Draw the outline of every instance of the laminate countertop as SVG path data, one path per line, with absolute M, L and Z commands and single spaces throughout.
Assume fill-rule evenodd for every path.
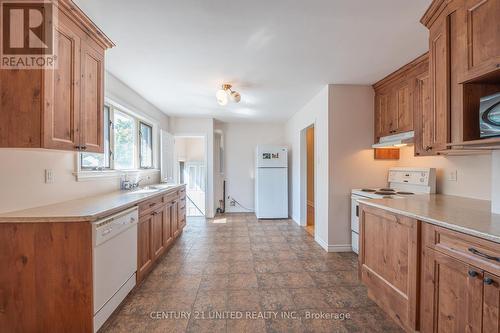
M 447 195 L 434 194 L 432 195 L 416 195 L 408 198 L 394 199 L 365 199 L 359 200 L 360 203 L 379 208 L 398 214 L 406 216 L 432 224 L 495 242 L 500 244 L 500 215 L 491 213 L 491 201 L 472 199 Z
M 173 185 L 167 188 L 155 190 L 147 191 L 134 190 L 130 191 L 118 191 L 106 194 L 89 197 L 43 206 L 5 213 L 0 213 L 0 223 L 14 223 L 53 222 L 79 222 L 86 221 L 91 222 L 128 208 L 153 197 L 175 191 L 186 185 Z M 150 187 L 156 185 L 148 185 Z

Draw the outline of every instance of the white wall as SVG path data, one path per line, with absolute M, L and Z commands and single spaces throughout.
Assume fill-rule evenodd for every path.
M 118 190 L 120 182 L 118 178 L 77 182 L 73 174 L 76 169 L 76 153 L 37 149 L 0 149 L 0 201 L 0 212 L 12 211 L 60 202 Z M 110 74 L 106 73 L 105 82 L 106 96 L 132 110 L 158 122 L 160 128 L 167 129 L 169 120 L 167 116 Z M 55 176 L 54 184 L 44 184 L 44 169 L 53 169 Z M 159 182 L 159 176 L 158 172 L 151 175 L 150 182 Z
M 226 212 L 237 212 L 254 211 L 255 161 L 255 149 L 257 145 L 262 144 L 285 145 L 284 124 L 262 123 L 223 123 L 223 128 L 225 147 L 225 163 L 226 195 Z M 246 208 L 237 205 L 232 208 L 227 200 L 227 196 L 231 196 Z
M 179 136 L 201 136 L 205 137 L 206 149 L 205 148 L 207 168 L 207 186 L 206 190 L 207 195 L 206 200 L 206 216 L 210 218 L 214 216 L 215 209 L 214 198 L 214 173 L 213 169 L 214 163 L 214 118 L 183 117 L 170 117 L 169 131 L 174 135 Z
M 315 189 L 315 239 L 323 246 L 328 246 L 328 199 L 329 191 L 327 181 L 328 183 L 328 86 L 324 86 L 318 92 L 308 103 L 288 120 L 285 126 L 285 134 L 289 149 L 289 209 L 291 218 L 295 221 L 299 223 L 301 219 L 301 214 L 304 214 L 301 205 L 301 193 L 305 193 L 306 187 L 302 188 L 300 175 L 301 171 L 301 147 L 301 131 L 313 124 L 315 125 L 315 176 L 316 180 Z
M 374 93 L 371 86 L 348 85 L 329 85 L 329 124 L 330 144 L 329 148 L 330 174 L 329 220 L 328 239 L 330 250 L 340 250 L 350 248 L 351 240 L 350 222 L 351 194 L 351 188 L 374 187 L 385 185 L 387 177 L 387 170 L 395 162 L 375 160 L 373 149 L 369 148 L 373 142 L 374 134 Z
M 500 214 L 500 151 L 494 151 L 492 155 L 492 191 L 491 195 L 492 199 L 492 212 L 497 213 L 495 214 Z
M 492 186 L 492 160 L 491 155 L 453 156 L 448 156 L 414 157 L 414 146 L 411 146 L 400 149 L 400 159 L 397 163 L 397 166 L 404 167 L 433 167 L 437 169 L 437 193 L 487 200 L 491 200 Z M 447 173 L 457 171 L 457 181 L 448 181 Z

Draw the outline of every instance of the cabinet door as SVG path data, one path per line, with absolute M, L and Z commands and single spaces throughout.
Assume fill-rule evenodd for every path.
M 80 129 L 81 133 L 81 144 L 85 151 L 91 152 L 104 153 L 103 134 L 103 130 L 104 84 L 103 76 L 104 74 L 104 50 L 98 51 L 89 44 L 83 42 L 81 46 L 82 54 L 81 58 L 82 64 L 82 72 L 81 95 L 82 96 Z
M 485 273 L 484 280 L 484 292 L 483 315 L 483 332 L 500 332 L 500 277 L 487 273 Z
M 498 70 L 500 65 L 500 0 L 465 0 L 465 9 L 466 23 L 464 26 L 464 31 L 466 38 L 464 38 L 465 45 L 462 47 L 465 52 L 465 70 L 463 80 L 470 80 Z
M 163 245 L 165 248 L 169 246 L 172 242 L 173 240 L 173 236 L 171 223 L 172 215 L 171 210 L 172 212 L 172 207 L 169 203 L 164 207 L 163 222 Z
M 415 130 L 415 155 L 428 155 L 432 154 L 432 139 L 433 135 L 432 116 L 429 93 L 430 89 L 429 84 L 429 72 L 416 77 L 414 84 L 414 108 Z
M 151 244 L 152 248 L 151 250 L 154 261 L 163 253 L 164 249 L 164 243 L 163 238 L 164 234 L 163 227 L 163 223 L 165 216 L 165 212 L 164 207 L 160 209 L 155 211 L 151 213 L 152 217 L 152 233 L 151 235 L 152 239 Z
M 80 53 L 81 40 L 79 36 L 74 32 L 78 29 L 64 14 L 60 14 L 59 22 L 55 29 L 55 41 L 54 45 L 57 46 L 57 67 L 53 70 L 46 70 L 44 79 L 45 91 L 44 126 L 43 137 L 43 147 L 52 149 L 75 150 L 80 141 L 79 125 L 80 121 Z
M 410 88 L 408 82 L 405 82 L 395 88 L 396 110 L 397 117 L 396 121 L 396 125 L 394 130 L 398 133 L 405 132 L 413 130 L 413 113 L 410 100 Z
M 449 124 L 450 120 L 449 111 L 450 92 L 449 69 L 450 52 L 449 45 L 449 16 L 444 16 L 437 21 L 430 29 L 430 49 L 429 53 L 430 69 L 430 89 L 431 110 L 430 125 L 432 126 L 431 149 L 435 152 L 446 148 L 445 144 L 449 141 Z
M 481 332 L 483 283 L 483 274 L 481 270 L 450 257 L 428 248 L 423 250 L 421 290 L 421 332 Z
M 391 135 L 396 133 L 398 127 L 397 100 L 394 89 L 384 97 L 383 106 L 384 107 L 381 114 L 382 118 L 382 127 L 384 135 Z
M 171 222 L 172 234 L 174 238 L 178 236 L 180 233 L 179 223 L 178 218 L 178 202 L 177 200 L 172 203 L 171 216 Z
M 407 217 L 397 215 L 381 209 L 360 205 L 360 251 L 359 255 L 361 279 L 368 289 L 370 295 L 377 300 L 377 304 L 402 327 L 409 331 L 417 330 L 418 300 L 417 289 L 418 273 L 418 251 L 420 222 Z
M 389 99 L 388 95 L 382 93 L 376 92 L 375 99 L 375 143 L 377 143 L 381 137 L 385 135 L 386 128 L 383 123 L 384 120 L 383 115 L 385 113 L 388 106 Z
M 153 263 L 153 256 L 151 243 L 152 241 L 152 227 L 153 215 L 149 214 L 140 218 L 138 229 L 138 257 L 137 282 L 141 281 L 147 273 L 151 267 Z

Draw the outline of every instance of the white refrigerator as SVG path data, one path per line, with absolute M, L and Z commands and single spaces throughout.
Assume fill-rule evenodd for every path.
M 267 146 L 259 145 L 256 149 L 255 193 L 255 212 L 258 219 L 277 219 L 288 218 L 288 148 L 281 146 Z

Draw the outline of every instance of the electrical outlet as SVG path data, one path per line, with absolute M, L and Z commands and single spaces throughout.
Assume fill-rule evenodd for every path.
M 45 169 L 45 182 L 46 184 L 50 184 L 54 183 L 54 177 L 55 179 L 54 172 L 52 169 Z
M 457 180 L 457 172 L 458 174 L 457 170 L 451 170 L 453 171 L 448 171 L 448 175 L 447 177 L 448 181 L 452 181 L 456 182 Z

